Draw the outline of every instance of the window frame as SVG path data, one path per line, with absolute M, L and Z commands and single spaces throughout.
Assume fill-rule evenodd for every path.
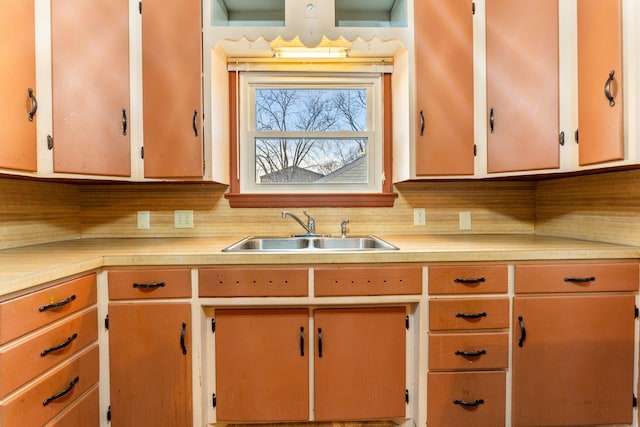
M 392 175 L 392 149 L 391 142 L 392 130 L 391 77 L 391 73 L 383 73 L 380 82 L 381 109 L 380 118 L 377 124 L 379 131 L 381 147 L 378 151 L 382 157 L 378 176 L 372 175 L 369 181 L 385 178 L 377 189 L 366 191 L 329 191 L 325 188 L 313 191 L 304 191 L 272 192 L 268 191 L 252 192 L 244 191 L 241 182 L 246 176 L 240 169 L 241 152 L 239 141 L 241 131 L 240 127 L 239 107 L 244 108 L 242 100 L 246 98 L 241 93 L 240 75 L 235 71 L 228 71 L 229 85 L 230 141 L 230 187 L 225 196 L 229 201 L 231 207 L 392 207 L 397 194 L 393 193 L 393 186 L 390 179 Z

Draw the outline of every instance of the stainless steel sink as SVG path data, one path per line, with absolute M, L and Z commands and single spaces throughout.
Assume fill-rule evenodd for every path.
M 382 250 L 397 250 L 398 248 L 391 244 L 375 236 L 326 237 L 322 236 L 280 237 L 268 237 L 250 236 L 235 243 L 222 250 L 225 252 L 287 252 L 322 251 L 326 252 L 331 251 L 359 251 Z

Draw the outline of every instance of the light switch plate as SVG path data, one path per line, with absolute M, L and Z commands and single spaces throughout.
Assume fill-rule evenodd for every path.
M 471 230 L 472 226 L 471 225 L 471 212 L 467 211 L 462 211 L 460 212 L 459 213 L 459 229 L 462 230 Z
M 138 211 L 137 214 L 137 228 L 140 229 L 150 229 L 150 211 Z
M 414 226 L 425 226 L 426 224 L 426 213 L 425 208 L 414 208 L 413 212 L 414 216 Z

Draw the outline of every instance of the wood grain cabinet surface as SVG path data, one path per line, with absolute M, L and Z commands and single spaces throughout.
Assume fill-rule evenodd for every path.
M 189 298 L 191 295 L 191 273 L 190 269 L 150 269 L 148 270 L 120 270 L 108 272 L 108 291 L 110 300 L 143 299 L 176 298 Z
M 508 288 L 508 271 L 506 265 L 487 265 L 480 264 L 476 265 L 436 265 L 428 267 L 428 286 L 430 295 L 450 295 L 473 294 L 506 293 Z

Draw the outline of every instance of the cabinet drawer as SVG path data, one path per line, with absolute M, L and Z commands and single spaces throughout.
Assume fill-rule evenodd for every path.
M 84 347 L 97 340 L 98 331 L 97 308 L 71 317 L 15 345 L 0 350 L 0 397 L 3 397 L 13 390 L 59 363 Z
M 460 373 L 439 372 L 428 374 L 427 410 L 427 426 L 434 427 L 466 426 L 483 427 L 496 427 L 505 426 L 506 376 L 506 372 L 470 372 Z
M 173 298 L 187 298 L 191 296 L 191 271 L 188 269 L 153 269 L 149 270 L 137 270 L 109 271 L 108 278 L 109 297 L 111 300 L 128 299 Z
M 508 286 L 508 270 L 506 265 L 463 265 L 459 266 L 433 266 L 428 268 L 429 290 L 429 294 L 435 295 L 442 294 L 464 294 L 487 293 L 503 293 L 507 292 Z
M 42 425 L 65 408 L 78 397 L 97 383 L 99 378 L 98 347 L 96 344 L 77 357 L 65 363 L 26 388 L 19 393 L 4 401 L 0 406 L 0 426 L 31 426 Z
M 466 330 L 489 329 L 499 329 L 508 328 L 509 324 L 509 301 L 507 297 L 501 298 L 448 299 L 432 300 L 429 303 L 429 327 L 431 331 L 444 330 Z
M 508 368 L 508 332 L 503 333 L 470 333 L 448 334 L 430 334 L 429 339 L 429 369 L 434 370 L 475 370 Z
M 96 278 L 95 273 L 69 281 L 20 297 L 0 303 L 0 345 L 47 324 L 96 303 L 97 297 Z
M 539 265 L 515 265 L 515 293 L 558 292 L 591 292 L 614 291 L 638 291 L 639 269 L 636 263 L 585 263 L 581 264 Z
M 316 268 L 314 272 L 314 288 L 316 296 L 352 296 L 375 295 L 409 295 L 422 294 L 422 267 L 332 267 L 330 268 Z
M 96 384 L 92 389 L 69 406 L 65 411 L 61 413 L 48 423 L 46 427 L 75 427 L 79 426 L 86 427 L 100 427 L 99 390 Z
M 199 296 L 204 297 L 233 297 L 256 296 L 308 296 L 308 278 L 309 274 L 307 268 L 253 268 L 249 266 L 245 268 L 208 268 L 199 270 Z

